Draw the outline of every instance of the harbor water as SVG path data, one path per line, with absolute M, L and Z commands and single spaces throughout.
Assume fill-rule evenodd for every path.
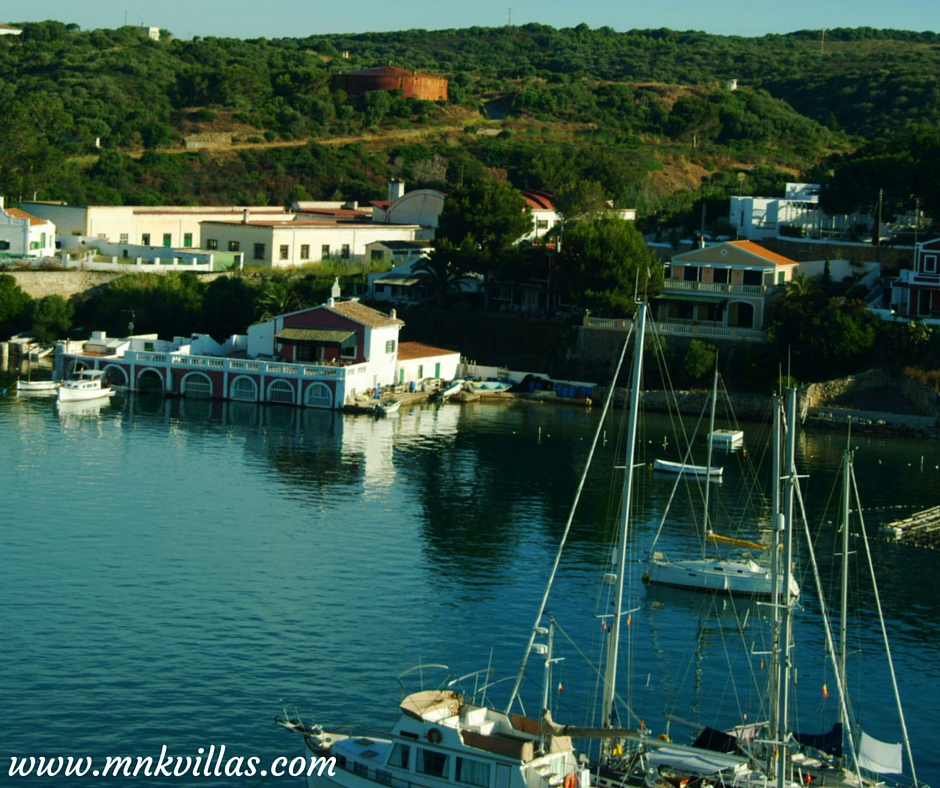
M 419 663 L 444 663 L 459 676 L 492 666 L 498 679 L 515 676 L 565 524 L 601 411 L 528 402 L 429 405 L 403 410 L 385 419 L 275 406 L 120 395 L 109 401 L 58 409 L 50 398 L 18 398 L 10 379 L 0 405 L 0 474 L 5 492 L 0 509 L 0 785 L 165 785 L 166 778 L 10 778 L 11 757 L 130 757 L 191 756 L 225 745 L 226 756 L 257 757 L 261 766 L 302 753 L 302 741 L 274 723 L 275 714 L 301 715 L 305 722 L 383 730 L 395 719 L 400 692 L 395 676 Z M 761 606 L 645 587 L 638 581 L 631 589 L 621 694 L 645 726 L 656 732 L 668 723 L 663 714 L 724 728 L 766 714 Z M 874 540 L 872 553 L 919 779 L 940 786 L 940 741 L 935 718 L 940 699 L 940 553 Z M 608 528 L 616 509 L 617 472 L 588 478 L 548 610 L 586 655 L 595 656 L 606 632 L 597 583 L 610 566 Z M 878 522 L 940 503 L 940 442 L 856 435 L 851 440 L 868 532 L 875 537 Z M 798 552 L 802 596 L 795 629 L 795 710 L 805 731 L 821 732 L 833 722 L 835 689 L 806 552 Z M 834 574 L 839 468 L 847 435 L 834 431 L 801 433 L 797 451 L 806 509 L 825 581 Z M 880 631 L 872 591 L 863 584 L 851 615 L 859 630 L 848 687 L 865 730 L 883 741 L 901 741 L 890 680 L 878 658 Z M 737 521 L 767 491 L 767 426 L 744 425 L 747 453 L 717 454 L 726 478 L 710 492 L 714 523 Z M 665 416 L 645 420 L 632 580 L 637 580 L 674 482 L 645 469 L 655 456 L 677 460 L 675 432 Z M 592 675 L 559 633 L 559 662 L 551 683 L 553 717 L 562 722 L 583 722 L 596 697 Z M 678 494 L 657 548 L 676 555 L 696 549 L 696 497 Z M 168 781 L 178 786 L 258 786 L 265 778 L 182 776 Z M 611 466 L 617 458 L 616 413 L 605 428 L 595 464 Z M 526 713 L 537 716 L 542 689 L 540 664 L 522 689 Z M 489 687 L 488 700 L 505 703 L 511 680 Z M 672 723 L 671 738 L 687 742 L 689 733 Z M 745 481 L 748 464 L 758 465 L 756 484 Z M 281 777 L 271 783 L 302 786 L 300 778 Z M 858 551 L 853 575 L 866 561 Z M 705 460 L 700 441 L 694 460 Z

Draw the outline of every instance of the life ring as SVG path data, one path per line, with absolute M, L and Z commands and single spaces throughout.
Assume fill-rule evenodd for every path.
M 431 743 L 436 744 L 442 742 L 442 734 L 440 730 L 436 728 L 431 728 L 427 733 L 427 740 Z
M 565 777 L 564 784 L 564 788 L 579 788 L 580 785 L 578 776 L 574 773 L 570 773 Z

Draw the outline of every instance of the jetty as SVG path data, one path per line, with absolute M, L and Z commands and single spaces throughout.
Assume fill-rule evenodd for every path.
M 895 520 L 881 526 L 880 530 L 882 534 L 896 541 L 922 546 L 940 547 L 940 506 L 936 506 L 916 513 L 906 518 Z

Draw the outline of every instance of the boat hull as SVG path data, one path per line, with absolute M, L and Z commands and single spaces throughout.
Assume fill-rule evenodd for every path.
M 114 391 L 110 387 L 98 389 L 79 389 L 71 388 L 63 385 L 58 390 L 57 395 L 59 402 L 79 402 L 107 398 L 113 395 Z
M 674 561 L 655 559 L 649 563 L 644 580 L 649 583 L 695 591 L 747 596 L 768 597 L 772 595 L 772 574 L 769 570 L 759 566 L 752 561 L 734 561 L 713 559 Z M 790 578 L 790 596 L 799 596 L 799 586 L 791 573 Z
M 50 393 L 55 391 L 58 387 L 59 383 L 55 381 L 25 381 L 17 380 L 16 390 L 22 392 L 38 393 L 43 392 Z
M 723 473 L 723 467 L 710 467 L 684 464 L 670 461 L 656 459 L 653 466 L 654 470 L 664 472 L 676 474 L 680 473 L 693 476 L 705 476 L 720 477 Z

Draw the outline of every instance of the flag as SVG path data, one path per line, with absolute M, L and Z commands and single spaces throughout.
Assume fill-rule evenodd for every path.
M 563 691 L 563 686 L 561 682 L 559 682 L 558 687 L 558 693 L 562 693 Z
M 822 687 L 822 694 L 824 698 L 828 698 L 828 692 L 827 685 L 824 683 Z

